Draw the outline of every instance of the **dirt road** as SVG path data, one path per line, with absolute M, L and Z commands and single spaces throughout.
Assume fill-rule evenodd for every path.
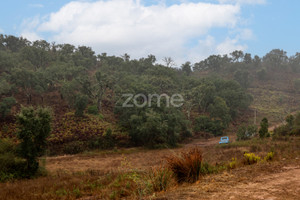
M 197 139 L 192 141 L 194 142 L 184 145 L 183 147 L 174 149 L 168 149 L 148 150 L 136 148 L 119 150 L 116 152 L 112 151 L 105 153 L 93 153 L 74 155 L 70 155 L 51 157 L 47 157 L 46 162 L 46 167 L 49 172 L 61 171 L 62 170 L 72 172 L 91 170 L 95 170 L 104 171 L 114 170 L 125 165 L 133 165 L 132 167 L 138 169 L 144 169 L 160 165 L 166 156 L 174 154 L 177 154 L 186 148 L 196 147 L 195 146 L 203 148 L 204 147 L 212 146 L 217 145 L 220 138 L 212 138 L 208 139 Z M 129 167 L 131 166 L 124 166 Z
M 247 199 L 251 200 L 258 199 L 281 200 L 281 199 L 290 200 L 295 200 L 300 198 L 300 164 L 294 165 L 295 164 L 288 166 L 262 166 L 257 169 L 250 167 L 247 169 L 238 169 L 231 173 L 226 172 L 222 174 L 203 178 L 200 183 L 176 188 L 175 190 L 171 190 L 163 194 L 158 195 L 157 199 L 177 200 L 182 199 L 186 200 L 193 199 L 216 199 L 221 200 L 234 199 Z

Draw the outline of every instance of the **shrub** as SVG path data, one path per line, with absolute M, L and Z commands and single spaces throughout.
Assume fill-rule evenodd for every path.
M 149 176 L 150 182 L 152 186 L 152 190 L 155 192 L 166 191 L 166 190 L 170 185 L 172 183 L 172 179 L 173 173 L 168 168 L 160 167 L 153 169 L 153 167 L 150 171 L 150 175 Z
M 97 115 L 98 115 L 99 112 L 98 111 L 97 105 L 90 105 L 92 106 L 88 106 L 87 110 L 88 114 Z
M 270 161 L 274 159 L 275 152 L 274 154 L 274 152 L 270 152 L 265 156 L 264 160 L 266 161 Z
M 74 141 L 66 144 L 64 144 L 63 149 L 63 153 L 68 154 L 77 154 L 82 152 L 86 149 L 85 148 L 84 142 L 80 141 Z
M 237 138 L 236 140 L 238 141 L 243 140 L 247 140 L 256 135 L 257 131 L 257 127 L 254 125 L 250 125 L 247 127 L 243 125 L 244 126 L 239 127 L 237 134 Z
M 260 124 L 261 128 L 260 127 L 259 134 L 260 138 L 264 138 L 269 136 L 268 129 L 268 120 L 267 118 L 263 118 Z
M 26 161 L 26 168 L 27 176 L 32 176 L 37 172 L 39 165 L 37 158 L 42 155 L 45 151 L 46 147 L 46 139 L 49 135 L 51 130 L 50 122 L 51 124 L 51 116 L 50 111 L 46 108 L 41 108 L 35 109 L 32 107 L 23 107 L 21 111 L 17 116 L 17 122 L 19 126 L 20 131 L 16 134 L 20 142 L 18 146 L 18 152 L 21 158 L 24 158 Z
M 237 158 L 232 158 L 232 161 L 228 164 L 228 168 L 231 169 L 232 169 L 236 168 L 237 164 Z
M 210 174 L 218 172 L 219 170 L 217 166 L 213 166 L 206 162 L 202 162 L 201 165 L 201 171 L 200 169 L 201 174 Z
M 109 127 L 103 135 L 104 136 L 94 138 L 94 139 L 89 141 L 89 148 L 92 149 L 111 149 L 115 146 L 116 142 L 116 141 L 113 135 L 112 136 L 112 131 Z
M 198 148 L 194 148 L 192 149 L 191 149 L 187 152 L 182 152 L 179 156 L 175 156 L 167 157 L 166 162 L 167 160 L 167 167 L 173 172 L 176 179 L 178 183 L 187 182 L 194 182 L 198 180 L 201 173 L 202 159 L 202 153 L 200 149 Z
M 274 129 L 274 137 L 275 135 L 278 136 L 285 136 L 289 135 L 290 131 L 290 128 L 288 126 L 284 125 L 277 127 Z
M 19 158 L 16 156 L 15 147 L 13 143 L 11 141 L 7 140 L 0 140 L 0 182 L 11 180 L 15 178 L 20 178 L 24 175 L 24 171 L 26 166 L 26 163 L 24 159 Z
M 84 95 L 77 95 L 75 101 L 75 107 L 76 111 L 75 112 L 75 116 L 80 117 L 82 117 L 84 113 L 84 111 L 88 103 L 88 97 Z
M 253 164 L 258 163 L 261 159 L 258 155 L 257 157 L 254 153 L 244 153 L 244 164 L 250 165 Z

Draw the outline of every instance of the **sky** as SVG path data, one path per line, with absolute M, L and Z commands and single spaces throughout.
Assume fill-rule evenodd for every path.
M 32 41 L 43 39 L 51 42 L 90 46 L 98 55 L 105 52 L 109 55 L 121 56 L 126 53 L 133 58 L 147 57 L 147 55 L 154 54 L 160 62 L 164 57 L 171 57 L 178 65 L 187 61 L 198 62 L 213 54 L 228 54 L 235 50 L 241 50 L 261 57 L 273 49 L 284 49 L 290 56 L 300 51 L 297 47 L 300 43 L 300 0 L 294 0 L 80 0 L 76 1 L 64 0 L 27 0 L 21 1 L 11 0 L 1 2 L 0 23 L 0 34 L 22 36 Z

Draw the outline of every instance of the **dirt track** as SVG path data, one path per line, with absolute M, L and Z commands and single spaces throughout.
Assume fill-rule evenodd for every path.
M 177 154 L 185 148 L 190 148 L 195 146 L 203 148 L 201 147 L 213 146 L 217 144 L 220 138 L 212 138 L 208 139 L 201 139 L 195 140 L 191 143 L 185 145 L 181 148 L 171 149 L 149 150 L 133 148 L 124 150 L 124 153 L 113 152 L 98 154 L 100 153 L 90 154 L 74 155 L 70 155 L 51 157 L 47 157 L 46 162 L 46 167 L 48 171 L 52 172 L 64 170 L 65 171 L 73 172 L 91 170 L 107 171 L 116 169 L 123 166 L 126 162 L 134 168 L 139 169 L 144 169 L 160 165 L 166 156 L 174 154 Z
M 218 199 L 222 200 L 233 199 L 248 199 L 252 200 L 257 199 L 282 200 L 280 199 L 289 200 L 295 200 L 300 198 L 300 164 L 286 167 L 282 167 L 276 168 L 268 166 L 266 168 L 270 170 L 275 170 L 272 172 L 264 172 L 265 174 L 257 172 L 252 173 L 252 168 L 246 170 L 242 169 L 237 170 L 237 172 L 229 173 L 226 172 L 222 174 L 209 177 L 203 179 L 198 184 L 183 186 L 159 195 L 157 199 L 168 199 L 173 200 L 182 199 L 186 200 L 191 199 Z M 265 169 L 259 169 L 263 171 Z

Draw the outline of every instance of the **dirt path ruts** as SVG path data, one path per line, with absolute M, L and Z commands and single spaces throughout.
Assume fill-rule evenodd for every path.
M 161 195 L 158 195 L 158 199 L 178 200 L 207 199 L 215 200 L 213 199 L 224 200 L 230 199 L 237 200 L 242 200 L 246 199 L 253 200 L 261 199 L 276 200 L 298 200 L 300 196 L 300 165 L 293 165 L 295 166 L 284 167 L 280 170 L 266 175 L 262 173 L 256 177 L 249 171 L 243 174 L 231 174 L 226 172 L 222 174 L 214 176 L 200 181 L 200 183 L 184 187 L 180 187 L 173 191 L 173 190 L 167 192 Z

